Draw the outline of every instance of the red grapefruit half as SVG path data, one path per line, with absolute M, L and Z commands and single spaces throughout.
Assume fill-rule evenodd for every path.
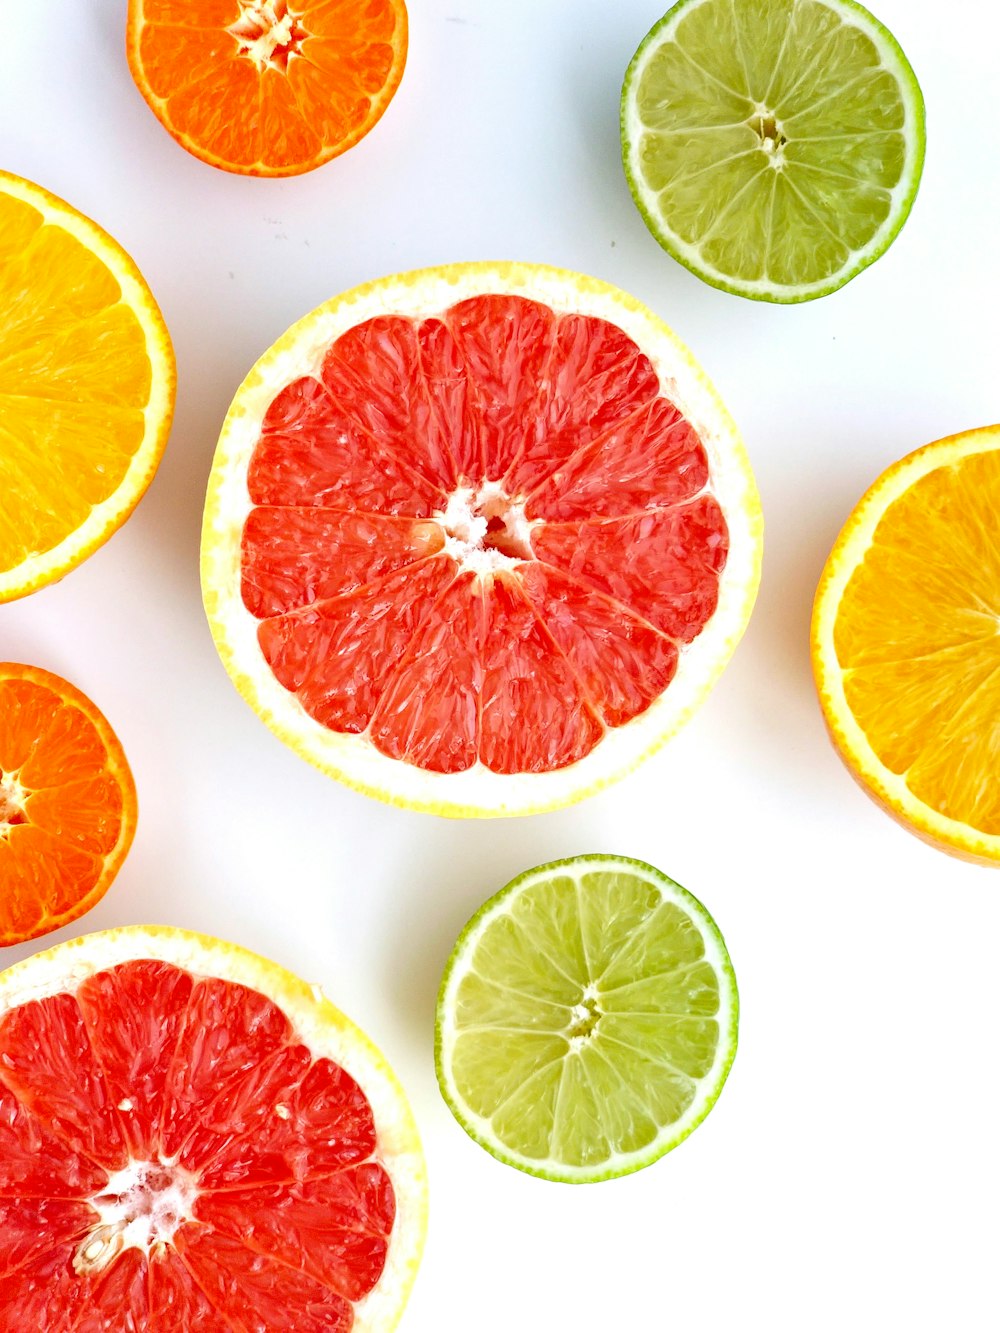
M 454 265 L 376 281 L 325 303 L 288 331 L 252 369 L 227 415 L 213 465 L 203 529 L 202 576 L 207 612 L 220 654 L 241 693 L 278 735 L 325 771 L 382 799 L 451 816 L 517 814 L 567 804 L 621 775 L 673 733 L 708 692 L 746 626 L 759 580 L 762 522 L 751 470 L 733 423 L 702 371 L 668 328 L 632 297 L 595 280 L 552 268 L 512 263 Z
M 392 1329 L 405 1302 L 422 1248 L 426 1213 L 423 1161 L 412 1117 L 397 1083 L 379 1053 L 320 993 L 273 964 L 226 943 L 175 929 L 135 926 L 82 937 L 30 958 L 0 976 L 0 1328 L 63 1333 L 344 1333 Z

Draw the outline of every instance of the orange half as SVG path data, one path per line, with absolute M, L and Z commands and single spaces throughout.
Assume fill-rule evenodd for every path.
M 111 536 L 131 513 L 154 475 L 167 440 L 174 404 L 175 368 L 168 332 L 151 292 L 131 259 L 108 234 L 65 202 L 29 181 L 0 171 L 0 603 L 20 597 L 61 578 Z
M 1000 542 L 997 537 L 997 515 L 1000 511 L 1000 425 L 952 436 L 920 449 L 888 469 L 867 492 L 847 522 L 826 565 L 817 594 L 812 627 L 812 659 L 822 707 L 835 744 L 852 772 L 875 799 L 913 832 L 952 854 L 987 863 L 1000 862 Z
M 133 839 L 137 817 L 135 785 L 121 745 L 106 719 L 90 700 L 68 682 L 40 668 L 0 662 L 0 945 L 10 945 L 50 932 L 84 914 L 104 895 L 122 864 Z
M 214 0 L 129 0 L 127 50 L 132 76 L 155 116 L 181 146 L 208 164 L 237 173 L 262 176 L 286 176 L 312 170 L 350 148 L 369 132 L 388 106 L 402 78 L 407 48 L 407 13 L 403 0 Z

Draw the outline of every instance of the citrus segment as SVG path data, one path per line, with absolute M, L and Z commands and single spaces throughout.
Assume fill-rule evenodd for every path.
M 539 559 L 567 572 L 586 585 L 620 601 L 679 643 L 694 639 L 714 611 L 717 601 L 719 575 L 725 564 L 729 537 L 718 504 L 709 496 L 686 507 L 672 510 L 656 510 L 622 519 L 546 525 L 534 543 Z
M 539 619 L 567 660 L 590 705 L 608 726 L 620 726 L 644 711 L 663 692 L 675 674 L 679 658 L 679 646 L 613 599 L 596 594 L 592 589 L 550 567 L 537 562 L 522 573 L 522 589 Z
M 259 446 L 251 463 L 248 484 L 254 503 L 291 506 L 356 507 L 373 512 L 428 517 L 447 499 L 443 488 L 416 469 L 419 458 L 414 445 L 402 445 L 386 431 L 374 434 L 352 416 L 350 398 L 334 399 L 318 380 L 294 381 L 275 401 L 274 410 L 264 419 Z
M 9 1328 L 12 1317 L 47 1316 L 41 1327 L 69 1328 L 84 1309 L 92 1333 L 132 1326 L 172 1332 L 181 1326 L 255 1333 L 294 1327 L 322 1332 L 391 1328 L 404 1301 L 423 1236 L 423 1187 L 418 1143 L 403 1097 L 375 1052 L 326 1001 L 278 969 L 231 947 L 176 931 L 133 929 L 89 937 L 31 960 L 0 978 L 0 1252 L 0 1314 Z
M 919 183 L 924 153 L 924 104 L 913 72 L 892 35 L 854 0 L 680 0 L 645 37 L 626 74 L 622 98 L 622 142 L 626 174 L 639 209 L 660 244 L 707 282 L 738 294 L 774 301 L 800 301 L 835 291 L 883 253 L 905 222 Z
M 465 1130 L 498 1159 L 537 1176 L 575 1182 L 600 1180 L 644 1167 L 679 1143 L 712 1108 L 734 1058 L 738 1005 L 731 965 L 715 924 L 697 901 L 651 866 L 617 857 L 585 856 L 543 866 L 520 877 L 489 901 L 463 930 L 446 970 L 439 995 L 436 1046 L 438 1078 L 445 1099 Z
M 390 516 L 321 509 L 257 508 L 249 516 L 243 532 L 243 600 L 251 613 L 263 619 L 350 592 L 440 551 L 445 541 L 438 525 Z
M 345 760 L 329 766 L 351 777 L 350 742 L 361 764 L 394 768 L 455 780 L 456 795 L 440 805 L 500 813 L 532 798 L 471 799 L 460 794 L 462 774 L 476 783 L 568 773 L 548 789 L 585 790 L 589 779 L 570 772 L 665 698 L 668 708 L 690 644 L 736 634 L 756 584 L 759 535 L 756 496 L 727 418 L 665 330 L 629 298 L 574 275 L 529 267 L 473 265 L 385 280 L 321 308 L 283 339 L 241 390 L 222 434 L 207 505 L 203 547 L 205 599 L 218 643 L 238 679 L 247 670 L 314 759 L 334 745 Z M 637 726 L 624 748 L 646 749 Z M 398 779 L 408 791 L 422 780 Z
M 582 447 L 600 438 L 642 406 L 657 399 L 661 386 L 649 357 L 623 330 L 608 320 L 590 315 L 563 313 L 555 332 L 554 345 L 539 396 L 538 421 L 534 431 L 512 464 L 505 481 L 512 491 L 530 492 L 552 475 Z
M 129 850 L 136 824 L 136 789 L 122 749 L 107 720 L 84 695 L 60 678 L 38 668 L 0 662 L 0 945 L 8 945 L 51 931 L 85 913 L 104 895 Z
M 153 112 L 176 141 L 200 159 L 230 171 L 267 176 L 291 175 L 313 169 L 352 146 L 374 126 L 394 94 L 402 76 L 407 46 L 407 16 L 403 0 L 370 0 L 362 6 L 340 0 L 222 0 L 180 4 L 173 0 L 129 0 L 127 53 L 133 78 Z
M 337 730 L 365 732 L 389 678 L 403 660 L 426 609 L 426 603 L 443 594 L 452 582 L 450 567 L 444 559 L 430 559 L 411 572 L 392 575 L 365 586 L 354 593 L 317 602 L 300 611 L 261 622 L 259 634 L 261 651 L 280 683 L 295 694 L 304 709 L 324 725 Z
M 545 477 L 529 495 L 524 509 L 528 518 L 540 517 L 550 522 L 619 517 L 677 504 L 695 497 L 708 484 L 709 472 L 705 451 L 693 428 L 667 399 L 657 398 L 623 423 L 572 454 L 563 467 Z
M 989 860 L 1000 860 L 1000 802 L 996 794 L 995 718 L 1000 710 L 1000 564 L 992 535 L 1000 496 L 1000 431 L 993 428 L 948 438 L 916 452 L 886 472 L 866 494 L 842 533 L 828 563 L 817 596 L 813 628 L 813 659 L 823 707 L 838 747 L 868 789 L 915 830 L 951 850 Z
M 112 239 L 67 204 L 28 182 L 0 171 L 0 306 L 5 311 L 0 333 L 0 593 L 0 602 L 21 596 L 56 579 L 76 565 L 116 530 L 135 506 L 152 477 L 165 444 L 173 406 L 174 370 L 169 338 L 151 294 L 129 258 Z

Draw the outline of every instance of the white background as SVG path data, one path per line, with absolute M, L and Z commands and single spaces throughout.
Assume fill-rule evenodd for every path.
M 46 942 L 125 922 L 169 922 L 232 938 L 315 980 L 382 1045 L 410 1092 L 425 1140 L 432 1183 L 432 1231 L 405 1333 L 604 1333 L 605 1329 L 990 1331 L 997 1327 L 997 997 L 1000 873 L 950 860 L 896 827 L 853 783 L 827 743 L 809 675 L 807 632 L 811 596 L 827 551 L 853 503 L 886 464 L 933 438 L 1000 418 L 996 300 L 1000 284 L 996 65 L 1000 11 L 983 0 L 878 0 L 878 12 L 907 50 L 927 97 L 929 142 L 924 181 L 909 222 L 888 255 L 837 295 L 794 309 L 751 303 L 704 287 L 657 247 L 634 209 L 620 168 L 616 109 L 625 64 L 667 0 L 412 0 L 409 66 L 396 99 L 372 134 L 347 155 L 305 177 L 277 182 L 228 176 L 187 156 L 158 125 L 131 82 L 124 55 L 124 0 L 0 0 L 0 166 L 35 179 L 101 222 L 133 254 L 161 304 L 176 346 L 180 380 L 174 430 L 159 475 L 127 528 L 61 584 L 0 610 L 0 657 L 40 664 L 70 677 L 108 713 L 134 765 L 142 811 L 135 846 L 112 891 L 88 917 Z M 744 432 L 762 491 L 767 527 L 763 588 L 747 637 L 708 704 L 677 740 L 619 787 L 569 811 L 514 821 L 450 823 L 381 806 L 334 784 L 282 747 L 242 703 L 217 659 L 201 610 L 197 552 L 203 495 L 215 440 L 230 398 L 251 363 L 292 321 L 332 294 L 385 273 L 438 262 L 484 258 L 542 260 L 589 272 L 635 293 L 672 324 L 705 364 Z M 621 1181 L 581 1189 L 539 1182 L 497 1164 L 462 1134 L 439 1098 L 431 1062 L 435 992 L 446 955 L 467 916 L 518 871 L 550 858 L 596 849 L 649 859 L 703 898 L 726 934 L 743 997 L 739 1056 L 717 1108 L 690 1140 L 654 1167 Z

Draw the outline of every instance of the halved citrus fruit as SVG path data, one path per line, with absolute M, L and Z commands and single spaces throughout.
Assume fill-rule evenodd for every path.
M 422 1249 L 426 1210 L 423 1161 L 415 1125 L 402 1092 L 380 1053 L 321 993 L 272 963 L 219 940 L 163 927 L 131 927 L 86 936 L 37 955 L 0 976 L 0 1324 L 8 1330 L 181 1333 L 389 1333 L 406 1301 Z
M 886 28 L 855 0 L 681 0 L 649 31 L 628 68 L 622 93 L 621 126 L 624 167 L 633 196 L 651 232 L 665 249 L 707 283 L 743 296 L 777 302 L 797 302 L 825 295 L 844 285 L 884 253 L 905 223 L 918 189 L 925 149 L 924 105 L 919 85 L 901 48 Z
M 284 176 L 310 171 L 350 148 L 369 132 L 388 106 L 401 80 L 407 52 L 407 14 L 404 0 L 196 0 L 129 0 L 127 49 L 132 78 L 159 121 L 180 145 L 205 162 L 229 171 L 260 176 Z
M 84 914 L 105 894 L 129 851 L 135 831 L 137 811 L 134 781 L 121 746 L 105 717 L 85 695 L 64 680 L 40 668 L 0 662 L 0 945 L 10 945 L 54 930 Z
M 737 1039 L 738 999 L 733 969 L 717 926 L 699 902 L 672 880 L 645 863 L 618 856 L 589 855 L 553 862 L 520 876 L 484 905 L 463 930 L 446 968 L 439 995 L 436 1037 L 437 1074 L 444 1098 L 466 1132 L 499 1160 L 536 1176 L 573 1183 L 595 1182 L 633 1172 L 657 1160 L 688 1136 L 713 1107 L 734 1060 Z
M 223 660 L 242 694 L 279 736 L 324 770 L 381 798 L 447 815 L 513 814 L 565 804 L 621 775 L 673 733 L 708 692 L 746 625 L 760 574 L 761 518 L 751 470 L 732 422 L 701 370 L 671 332 L 637 301 L 600 282 L 556 269 L 520 264 L 469 264 L 422 271 L 371 283 L 324 304 L 286 333 L 254 367 L 234 400 L 222 432 L 210 480 L 203 533 L 202 578 L 208 616 Z
M 111 536 L 132 512 L 155 473 L 169 433 L 175 386 L 174 358 L 164 321 L 143 278 L 121 247 L 92 221 L 35 184 L 0 171 L 0 602 L 20 597 L 60 578 Z
M 1000 509 L 1000 425 L 951 436 L 922 448 L 888 469 L 865 494 L 840 534 L 824 570 L 816 598 L 812 627 L 812 657 L 820 699 L 834 742 L 854 775 L 876 800 L 914 832 L 948 852 L 987 863 L 1000 862 L 1000 548 L 995 538 Z

